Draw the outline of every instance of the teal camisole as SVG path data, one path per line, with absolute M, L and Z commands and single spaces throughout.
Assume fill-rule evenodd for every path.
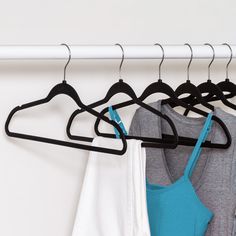
M 151 236 L 204 236 L 209 223 L 213 217 L 213 213 L 207 208 L 206 208 L 198 197 L 190 180 L 191 175 L 200 155 L 201 149 L 201 145 L 206 139 L 212 123 L 212 113 L 210 113 L 206 119 L 204 126 L 200 134 L 197 142 L 190 157 L 184 172 L 184 175 L 171 185 L 166 186 L 154 185 L 147 182 L 147 204 L 149 221 L 151 233 Z

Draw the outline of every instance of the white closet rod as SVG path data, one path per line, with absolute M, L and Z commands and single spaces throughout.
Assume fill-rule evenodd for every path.
M 68 51 L 66 47 L 61 45 L 30 45 L 26 46 L 18 45 L 11 46 L 7 45 L 2 45 L 0 48 L 0 59 L 29 59 L 27 60 L 36 59 L 52 59 L 50 60 L 59 59 L 68 59 Z M 120 59 L 122 54 L 121 55 L 121 50 L 118 46 L 112 45 L 84 45 L 80 46 L 76 45 L 69 45 L 71 50 L 72 55 L 72 59 Z M 148 45 L 146 46 L 140 45 L 134 46 L 126 45 L 122 45 L 124 49 L 126 59 L 160 59 L 162 56 L 162 52 L 159 46 L 152 46 Z M 165 53 L 165 59 L 186 59 L 190 58 L 191 53 L 189 47 L 184 45 L 163 45 Z M 192 45 L 194 59 L 211 59 L 213 54 L 212 50 L 209 46 L 205 45 Z M 223 45 L 213 45 L 215 52 L 215 58 L 226 59 L 230 57 L 230 51 L 228 47 Z M 236 58 L 236 45 L 230 45 L 233 51 L 233 57 Z

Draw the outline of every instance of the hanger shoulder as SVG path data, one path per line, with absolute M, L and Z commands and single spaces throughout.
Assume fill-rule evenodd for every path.
M 120 80 L 120 81 L 112 85 L 110 89 L 108 91 L 104 99 L 104 103 L 106 103 L 115 95 L 121 93 L 127 94 L 128 95 L 133 99 L 137 98 L 137 97 L 133 89 L 126 83 Z
M 180 85 L 176 90 L 175 92 L 178 97 L 181 95 L 189 93 L 192 96 L 191 99 L 194 97 L 198 102 L 209 109 L 213 111 L 215 107 L 205 101 L 203 98 L 199 89 L 189 81 L 185 83 Z M 187 99 L 184 101 L 187 102 L 189 104 L 191 104 L 191 101 L 187 101 L 189 100 Z
M 236 85 L 230 81 L 228 80 L 229 81 L 224 81 L 220 82 L 217 84 L 222 91 L 226 92 L 230 92 L 232 96 L 232 97 L 236 96 Z
M 167 84 L 160 81 L 150 84 L 145 90 L 144 90 L 142 94 L 139 98 L 139 99 L 143 101 L 148 97 L 153 94 L 158 93 L 162 93 L 166 95 L 171 98 L 175 99 L 176 97 L 174 90 L 168 85 Z
M 220 100 L 224 101 L 226 100 L 224 95 L 223 93 L 217 85 L 209 81 L 204 83 L 203 83 L 198 86 L 198 88 L 202 94 L 205 93 L 210 93 L 217 97 Z
M 56 85 L 52 88 L 47 97 L 48 101 L 52 99 L 54 97 L 58 95 L 63 94 L 67 95 L 73 99 L 77 103 L 81 104 L 82 103 L 77 92 L 76 91 L 73 87 L 64 81 L 63 82 Z
M 223 92 L 218 85 L 217 85 L 213 83 L 208 81 L 208 82 L 203 83 L 198 86 L 198 87 L 202 94 L 203 93 L 210 93 L 204 99 L 207 101 L 211 101 L 212 96 L 214 96 L 214 99 L 222 101 L 223 104 L 235 110 L 236 110 L 236 105 L 233 104 L 228 101 L 225 96 Z

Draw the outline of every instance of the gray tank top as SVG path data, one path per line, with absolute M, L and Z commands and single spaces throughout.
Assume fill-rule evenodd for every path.
M 206 236 L 236 236 L 236 152 L 235 148 L 236 138 L 236 117 L 226 112 L 217 107 L 213 113 L 224 121 L 231 133 L 233 142 L 229 149 L 224 150 L 203 148 L 201 156 L 194 170 L 191 180 L 198 195 L 201 200 L 214 214 L 214 218 L 208 228 Z M 182 176 L 192 149 L 192 147 L 183 146 L 179 146 L 175 149 L 165 149 L 146 148 L 147 160 L 147 177 L 150 183 L 164 185 L 168 185 L 174 182 Z M 172 134 L 167 123 L 154 114 L 143 108 L 139 108 L 136 112 L 132 120 L 129 133 L 132 135 L 139 135 L 151 137 L 161 137 L 162 132 Z M 178 113 L 168 105 L 161 106 L 161 101 L 149 104 L 170 117 L 176 126 L 179 135 L 197 138 L 206 118 L 194 118 L 186 117 Z M 212 127 L 212 131 L 209 135 L 208 139 L 221 143 L 226 141 L 222 129 L 214 122 Z

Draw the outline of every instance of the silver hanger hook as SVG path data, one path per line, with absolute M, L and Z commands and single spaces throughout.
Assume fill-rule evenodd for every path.
M 213 62 L 215 59 L 215 50 L 214 48 L 211 44 L 207 43 L 203 44 L 209 46 L 210 46 L 213 52 L 213 56 L 211 61 L 208 66 L 208 81 L 212 80 L 210 78 L 211 73 L 210 75 L 210 72 L 211 66 Z
M 190 44 L 186 43 L 184 45 L 188 46 L 190 48 L 191 54 L 190 60 L 187 67 L 187 81 L 190 81 L 190 78 L 189 80 L 190 76 L 190 66 L 192 62 L 193 58 L 193 50 Z
M 162 45 L 158 43 L 153 44 L 156 45 L 160 47 L 162 51 L 162 57 L 161 61 L 159 65 L 159 81 L 161 81 L 161 67 L 163 62 L 165 58 L 165 54 L 164 49 Z
M 116 44 L 115 45 L 120 47 L 122 51 L 122 58 L 119 68 L 119 80 L 122 81 L 123 81 L 121 75 L 122 67 L 124 60 L 124 50 L 121 44 L 118 43 Z
M 68 60 L 64 68 L 64 73 L 63 82 L 66 83 L 66 70 L 69 63 L 71 59 L 71 52 L 70 48 L 67 44 L 63 43 L 60 45 L 65 46 L 66 46 L 68 50 L 69 53 Z
M 228 72 L 229 68 L 229 64 L 231 63 L 233 56 L 233 51 L 230 45 L 226 43 L 221 44 L 224 45 L 228 46 L 228 48 L 229 48 L 231 53 L 230 58 L 226 66 L 226 80 L 229 80 Z

